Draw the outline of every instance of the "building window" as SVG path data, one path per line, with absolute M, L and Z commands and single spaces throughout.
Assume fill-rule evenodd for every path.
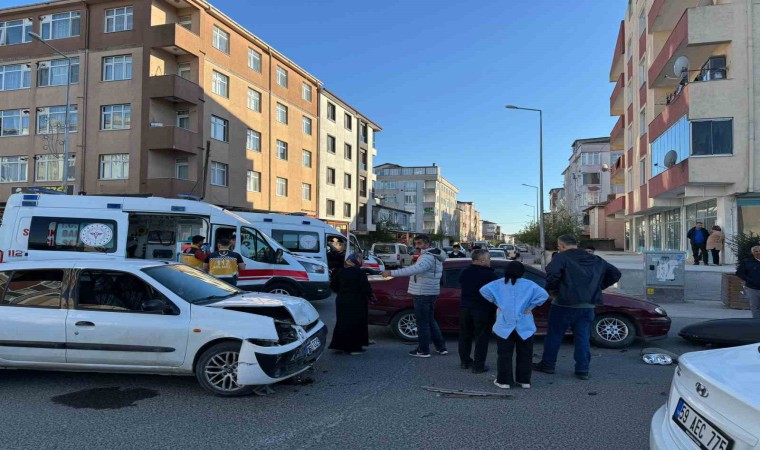
M 250 88 L 248 88 L 247 105 L 248 108 L 257 112 L 261 113 L 261 101 L 262 97 L 260 92 Z
M 351 115 L 345 112 L 344 117 L 344 127 L 349 130 L 352 130 L 353 124 L 353 119 Z
M 326 202 L 326 214 L 330 216 L 334 216 L 335 214 L 335 201 L 330 199 L 329 198 Z
M 288 86 L 288 73 L 286 70 L 279 66 L 277 66 L 276 71 L 276 78 L 277 84 L 285 88 L 289 87 Z
M 367 171 L 368 163 L 368 159 L 367 151 L 365 150 L 361 150 L 360 153 L 360 170 Z
M 732 119 L 711 120 L 700 120 L 691 122 L 691 156 L 697 156 L 724 155 L 729 155 L 733 153 L 733 123 Z
M 57 154 L 48 154 L 44 155 L 35 155 L 35 181 L 62 181 L 63 165 L 63 155 Z M 75 166 L 75 155 L 71 154 L 70 153 L 68 165 L 69 165 L 68 176 L 69 181 L 74 180 Z
M 261 150 L 261 133 L 252 129 L 247 129 L 246 138 L 246 149 L 248 150 L 260 152 Z
M 55 14 L 41 17 L 41 36 L 43 40 L 49 40 L 66 38 L 80 35 L 80 13 L 77 11 L 68 12 Z
M 626 172 L 626 191 L 630 193 L 633 189 L 633 175 L 632 168 L 628 168 Z
M 585 152 L 581 154 L 581 165 L 596 165 L 601 164 L 601 152 Z
M 132 55 L 124 55 L 120 56 L 103 57 L 103 62 L 102 81 L 109 81 L 128 80 L 132 78 Z
M 21 89 L 26 89 L 30 88 L 30 76 L 31 72 L 30 65 L 26 64 L 17 64 L 11 65 L 0 66 L 0 91 L 7 91 Z
M 285 142 L 277 139 L 276 144 L 277 158 L 281 160 L 288 160 L 288 144 Z
M 188 62 L 184 63 L 179 63 L 178 66 L 177 74 L 178 76 L 188 80 L 191 80 L 191 64 Z
M 335 136 L 327 135 L 327 151 L 330 153 L 335 154 L 336 152 L 336 140 Z
M 677 164 L 689 157 L 690 151 L 690 145 L 689 122 L 686 116 L 681 116 L 671 127 L 658 137 L 651 143 L 651 176 L 653 177 L 663 172 L 669 168 L 665 164 L 665 155 L 672 150 L 676 152 L 676 158 L 673 162 Z
M 352 178 L 351 174 L 345 173 L 344 176 L 344 188 L 347 189 L 351 189 L 352 185 Z
M 227 164 L 211 161 L 211 177 L 210 184 L 218 186 L 228 186 L 228 166 Z
M 646 112 L 646 111 L 645 107 L 640 110 L 639 119 L 639 136 L 643 136 L 643 135 L 647 134 Z
M 302 183 L 302 200 L 311 200 L 311 184 L 306 183 Z
M 217 95 L 227 98 L 229 97 L 229 77 L 216 71 L 212 71 L 212 92 Z
M 175 178 L 182 180 L 189 180 L 189 165 L 188 158 L 176 158 L 175 161 Z
M 284 105 L 277 103 L 276 108 L 276 120 L 280 123 L 287 124 L 288 122 L 288 108 Z
M 369 137 L 369 133 L 368 126 L 366 123 L 362 123 L 360 128 L 361 132 L 360 130 L 361 141 L 366 144 L 367 142 L 368 144 Z
M 640 178 L 640 185 L 645 185 L 647 180 L 646 175 L 646 158 L 644 158 L 640 160 L 639 172 Z
M 646 55 L 640 60 L 638 70 L 639 68 L 639 86 L 643 86 L 646 83 L 647 79 L 647 72 Z
M 359 193 L 361 197 L 366 197 L 367 195 L 367 182 L 366 177 L 359 177 Z
M 352 207 L 353 206 L 349 203 L 344 203 L 343 214 L 345 218 L 349 218 L 353 215 L 351 213 Z
M 646 32 L 647 20 L 645 8 L 642 8 L 640 12 L 638 20 L 638 24 L 639 36 L 640 36 Z
M 309 84 L 304 82 L 303 84 L 302 82 L 302 98 L 307 101 L 310 102 L 312 101 L 312 88 Z
M 694 81 L 709 81 L 725 79 L 727 75 L 726 56 L 711 56 L 701 68 L 699 74 Z
M 598 173 L 583 173 L 582 176 L 582 184 L 585 185 L 597 185 L 601 183 L 601 178 L 600 173 L 596 172 Z
M 278 177 L 276 179 L 276 194 L 277 196 L 286 197 L 288 196 L 288 180 L 284 178 Z
M 228 140 L 228 121 L 217 116 L 211 115 L 211 137 L 216 140 L 227 142 Z
M 634 141 L 634 137 L 632 131 L 632 124 L 629 124 L 627 128 L 627 136 L 626 134 L 627 148 L 629 149 L 633 147 Z
M 310 118 L 303 116 L 302 119 L 302 125 L 303 133 L 309 135 L 313 134 L 312 133 L 312 121 Z
M 229 42 L 230 34 L 220 28 L 216 26 L 213 26 L 212 33 L 212 46 L 217 49 L 229 55 Z
M 32 38 L 29 36 L 29 32 L 33 31 L 31 19 L 20 19 L 10 21 L 0 22 L 0 46 L 26 43 L 31 42 Z
M 192 30 L 192 16 L 180 16 L 177 23 L 184 28 L 188 30 Z
M 27 110 L 5 110 L 0 112 L 0 137 L 28 135 L 29 133 L 29 114 Z
M 261 173 L 256 171 L 249 170 L 247 173 L 247 192 L 261 192 Z
M 28 156 L 10 156 L 8 157 L 0 157 L 0 183 L 11 182 L 27 182 L 28 162 Z
M 125 154 L 114 154 L 100 155 L 99 175 L 99 179 L 104 180 L 127 179 L 129 170 L 129 154 L 123 153 Z
M 336 107 L 333 103 L 329 102 L 327 102 L 327 118 L 332 121 L 335 122 L 336 118 Z
M 189 110 L 176 110 L 177 122 L 177 127 L 185 129 L 190 130 L 190 114 Z
M 327 184 L 329 185 L 333 185 L 333 187 L 336 183 L 336 170 L 333 168 L 328 167 L 327 170 Z
M 261 53 L 253 49 L 248 48 L 248 67 L 257 72 L 262 73 L 262 57 Z
M 680 250 L 681 234 L 681 211 L 679 207 L 678 208 L 662 212 L 663 226 L 663 235 L 664 239 L 663 248 L 671 250 Z
M 66 58 L 61 60 L 45 61 L 38 63 L 38 87 L 51 86 L 59 86 L 68 84 L 67 69 L 69 63 Z M 71 84 L 79 83 L 79 57 L 70 58 L 71 67 L 70 72 Z
M 352 159 L 352 146 L 349 144 L 344 144 L 344 158 L 350 160 Z
M 101 107 L 101 130 L 118 130 L 129 129 L 131 124 L 131 104 L 120 104 L 118 105 L 105 105 Z
M 123 7 L 110 9 L 105 10 L 105 33 L 118 32 L 132 30 L 133 28 L 133 9 L 132 5 L 127 7 Z
M 312 152 L 307 150 L 302 150 L 302 163 L 304 167 L 312 167 Z
M 37 134 L 64 133 L 64 125 L 66 118 L 66 106 L 55 106 L 53 107 L 38 108 L 37 113 Z M 70 105 L 69 111 L 68 124 L 69 132 L 77 132 L 78 112 L 77 105 Z
M 709 200 L 686 206 L 686 230 L 690 229 L 695 226 L 696 222 L 699 221 L 703 223 L 705 229 L 710 230 L 717 220 L 717 200 L 714 199 Z

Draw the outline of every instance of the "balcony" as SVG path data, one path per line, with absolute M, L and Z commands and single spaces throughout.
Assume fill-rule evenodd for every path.
M 624 122 L 625 124 L 624 116 L 620 116 L 613 128 L 610 134 L 610 149 L 614 151 L 624 149 Z
M 672 167 L 649 180 L 649 194 L 652 198 L 665 197 L 675 197 L 684 194 L 685 188 L 689 181 L 689 159 L 687 158 Z
M 686 9 L 668 38 L 660 52 L 650 66 L 648 73 L 649 88 L 677 86 L 682 78 L 680 74 L 675 74 L 673 66 L 676 59 L 682 56 L 686 56 L 692 66 L 700 64 L 713 54 L 718 46 L 730 42 L 735 24 L 733 9 L 735 5 L 731 4 L 726 4 Z
M 165 75 L 161 76 L 152 76 L 148 78 L 146 85 L 146 95 L 150 98 L 161 98 L 176 103 L 184 102 L 193 104 L 197 104 L 201 102 L 204 96 L 203 90 L 198 84 L 176 75 Z
M 664 109 L 648 126 L 648 138 L 650 143 L 653 142 L 673 125 L 677 121 L 682 117 L 689 113 L 689 96 L 690 86 L 688 85 L 682 89 L 678 95 L 674 97 L 670 96 L 665 100 L 667 104 Z
M 150 150 L 174 150 L 194 154 L 200 154 L 201 146 L 200 138 L 199 134 L 179 127 L 151 127 L 146 130 L 147 138 L 147 148 Z
M 639 197 L 638 208 L 634 211 L 639 212 L 646 211 L 648 208 L 648 195 L 647 197 L 648 188 L 647 184 L 639 186 Z
M 184 55 L 188 54 L 199 55 L 201 46 L 200 37 L 196 34 L 177 24 L 171 23 L 149 27 L 150 38 L 149 42 L 151 48 L 159 48 L 175 55 Z
M 174 198 L 181 193 L 192 193 L 197 184 L 196 181 L 173 179 L 175 178 L 148 178 L 146 181 L 145 191 L 159 197 L 170 198 Z
M 652 33 L 665 31 L 673 29 L 685 10 L 699 5 L 700 0 L 654 0 L 653 4 L 648 15 L 648 25 L 647 29 L 648 33 Z
M 625 195 L 621 195 L 608 203 L 605 207 L 605 216 L 613 216 L 617 217 L 621 213 L 625 214 L 626 197 Z
M 621 73 L 618 78 L 610 98 L 610 116 L 620 116 L 624 114 L 624 97 L 623 93 L 624 87 L 624 75 L 625 74 Z
M 624 185 L 625 181 L 625 156 L 621 155 L 611 168 L 610 171 L 611 183 L 614 185 Z
M 621 21 L 617 38 L 610 71 L 610 82 L 615 82 L 618 78 L 619 75 L 623 73 L 624 66 L 623 65 L 625 49 L 625 22 Z

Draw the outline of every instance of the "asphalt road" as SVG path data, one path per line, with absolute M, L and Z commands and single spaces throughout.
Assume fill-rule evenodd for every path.
M 572 378 L 572 342 L 563 344 L 557 375 L 534 373 L 532 390 L 514 390 L 510 399 L 444 398 L 421 389 L 426 386 L 498 392 L 491 383 L 496 372 L 475 375 L 459 369 L 455 336 L 446 336 L 451 355 L 420 359 L 407 356 L 410 347 L 394 339 L 386 327 L 370 327 L 371 338 L 377 341 L 366 354 L 357 356 L 340 355 L 327 351 L 301 385 L 276 385 L 274 394 L 232 399 L 217 398 L 206 394 L 191 377 L 175 377 L 22 371 L 0 371 L 0 447 L 17 449 L 68 448 L 284 448 L 406 448 L 647 449 L 649 422 L 653 412 L 665 401 L 674 366 L 648 366 L 641 362 L 637 352 L 646 344 L 638 343 L 626 351 L 593 349 L 592 378 L 588 382 Z M 696 320 L 675 318 L 672 336 L 656 344 L 677 353 L 701 349 L 674 336 L 679 328 Z M 332 328 L 335 307 L 331 298 L 316 304 L 325 322 Z M 495 346 L 492 342 L 488 363 L 495 367 Z M 537 338 L 536 355 L 540 355 L 543 339 Z

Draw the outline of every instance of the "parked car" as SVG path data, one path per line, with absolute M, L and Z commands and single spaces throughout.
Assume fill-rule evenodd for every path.
M 412 264 L 412 255 L 410 254 L 410 250 L 406 245 L 398 243 L 376 243 L 372 245 L 371 252 L 373 254 L 388 268 L 402 268 Z
M 519 252 L 524 253 L 528 253 L 529 251 L 529 249 L 527 245 L 523 244 L 516 244 L 516 247 Z
M 508 258 L 507 254 L 506 254 L 505 250 L 499 249 L 490 249 L 489 252 L 490 256 L 492 260 L 507 260 Z
M 650 449 L 657 450 L 690 449 L 759 449 L 760 427 L 760 345 L 755 343 L 745 346 L 687 353 L 679 357 L 667 402 L 656 411 L 651 421 L 650 434 Z
M 0 264 L 0 367 L 72 371 L 148 373 L 171 375 L 194 375 L 205 390 L 218 396 L 237 396 L 251 393 L 256 385 L 271 384 L 291 377 L 309 368 L 325 349 L 327 330 L 314 307 L 304 299 L 274 294 L 244 292 L 186 264 L 116 258 L 48 261 L 31 261 Z
M 500 244 L 499 247 L 500 249 L 504 250 L 507 255 L 508 258 L 514 260 L 519 258 L 520 257 L 520 253 L 516 247 L 517 246 L 515 246 L 511 244 Z
M 666 337 L 671 325 L 671 320 L 664 309 L 654 303 L 621 294 L 607 292 L 603 294 L 604 304 L 596 308 L 596 317 L 593 324 L 591 338 L 593 343 L 601 347 L 620 348 L 629 346 L 637 337 L 650 339 Z M 369 317 L 370 323 L 374 325 L 390 326 L 392 332 L 399 338 L 406 341 L 417 341 L 417 329 L 411 296 L 407 292 L 408 278 L 394 278 L 387 280 L 371 280 L 372 286 L 377 302 L 369 305 L 370 312 Z M 471 262 L 466 260 L 445 260 L 441 286 L 441 292 L 436 305 L 435 316 L 443 332 L 457 332 L 459 328 L 459 307 L 461 295 L 459 281 L 460 274 Z M 550 304 L 546 303 L 533 311 L 539 335 L 545 335 Z M 545 273 L 526 264 L 526 278 L 535 282 L 541 286 L 545 286 Z M 505 269 L 510 262 L 506 260 L 492 260 L 492 266 L 499 275 L 504 275 Z

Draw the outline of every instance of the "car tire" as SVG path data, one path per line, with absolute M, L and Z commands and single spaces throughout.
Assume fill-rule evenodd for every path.
M 393 334 L 400 339 L 407 342 L 417 342 L 417 328 L 414 310 L 410 309 L 406 309 L 399 312 L 393 317 L 390 324 Z
M 292 285 L 288 283 L 282 282 L 276 282 L 267 286 L 265 290 L 268 293 L 278 294 L 291 296 L 295 297 L 299 296 L 298 290 Z
M 628 347 L 633 343 L 636 337 L 636 329 L 631 319 L 621 315 L 611 314 L 604 314 L 596 317 L 592 323 L 591 334 L 591 342 L 598 347 L 617 349 Z
M 242 343 L 227 341 L 215 345 L 207 349 L 197 360 L 195 366 L 195 375 L 202 388 L 211 394 L 222 397 L 233 397 L 249 395 L 254 391 L 255 386 L 240 386 L 236 383 L 238 359 Z

